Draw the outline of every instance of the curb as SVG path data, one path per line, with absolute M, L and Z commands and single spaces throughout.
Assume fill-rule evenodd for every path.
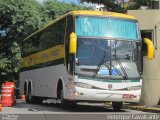
M 143 111 L 148 112 L 153 112 L 160 113 L 160 108 L 152 107 L 145 107 Z
M 145 106 L 132 106 L 128 105 L 130 106 L 124 106 L 124 108 L 135 110 L 138 110 L 146 112 L 153 112 L 160 113 L 160 108 L 155 107 L 151 107 L 147 106 L 149 107 Z

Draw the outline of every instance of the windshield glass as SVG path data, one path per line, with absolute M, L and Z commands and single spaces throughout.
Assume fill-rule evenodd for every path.
M 140 45 L 138 42 L 128 41 L 109 40 L 105 39 L 93 38 L 78 38 L 78 43 L 76 61 L 75 72 L 78 74 L 88 75 L 94 77 L 108 77 L 114 79 L 114 78 L 121 79 L 130 79 L 140 77 L 140 66 L 141 68 L 140 61 Z
M 138 25 L 137 21 L 133 20 L 122 19 L 120 18 L 102 17 L 86 16 L 77 16 L 76 21 L 76 32 L 77 36 L 94 37 L 105 37 L 117 39 L 122 39 L 135 40 L 140 40 L 140 37 L 138 29 Z

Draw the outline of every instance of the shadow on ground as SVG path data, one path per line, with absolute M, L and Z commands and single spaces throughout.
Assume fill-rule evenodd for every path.
M 84 104 L 78 104 L 73 107 L 70 108 L 65 110 L 61 108 L 60 104 L 45 104 L 47 103 L 43 104 L 45 103 L 41 104 L 27 104 L 23 102 L 19 103 L 18 103 L 13 107 L 16 108 L 21 108 L 27 111 L 31 111 L 36 112 L 40 111 L 43 112 L 43 111 L 48 112 L 73 112 L 71 113 L 76 112 L 74 113 L 79 112 L 115 112 L 110 105 L 98 104 L 93 104 L 95 103 L 91 104 L 86 103 Z M 128 112 L 122 109 L 122 110 L 118 112 Z

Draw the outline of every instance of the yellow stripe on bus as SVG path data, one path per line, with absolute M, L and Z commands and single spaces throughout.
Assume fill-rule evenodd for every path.
M 50 48 L 46 50 L 39 52 L 23 58 L 21 60 L 21 68 L 29 67 L 35 65 L 48 62 L 51 61 L 53 61 L 59 59 L 64 58 L 64 45 L 58 45 L 58 46 Z

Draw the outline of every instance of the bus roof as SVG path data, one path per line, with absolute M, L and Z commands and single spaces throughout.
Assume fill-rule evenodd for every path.
M 79 15 L 83 15 L 98 16 L 104 16 L 115 17 L 119 18 L 130 19 L 137 20 L 135 17 L 130 15 L 120 13 L 105 11 L 100 11 L 86 10 L 81 10 L 77 11 L 72 11 L 68 13 L 72 14 L 76 16 Z
M 78 10 L 76 11 L 71 11 L 60 17 L 50 22 L 48 22 L 50 23 L 46 25 L 37 31 L 33 33 L 27 37 L 22 41 L 24 41 L 38 33 L 45 29 L 51 25 L 65 17 L 65 16 L 70 15 L 76 16 L 80 15 L 93 16 L 101 16 L 108 17 L 106 16 L 111 17 L 126 19 L 137 20 L 134 16 L 129 15 L 120 13 L 105 11 L 101 11 L 87 10 Z

